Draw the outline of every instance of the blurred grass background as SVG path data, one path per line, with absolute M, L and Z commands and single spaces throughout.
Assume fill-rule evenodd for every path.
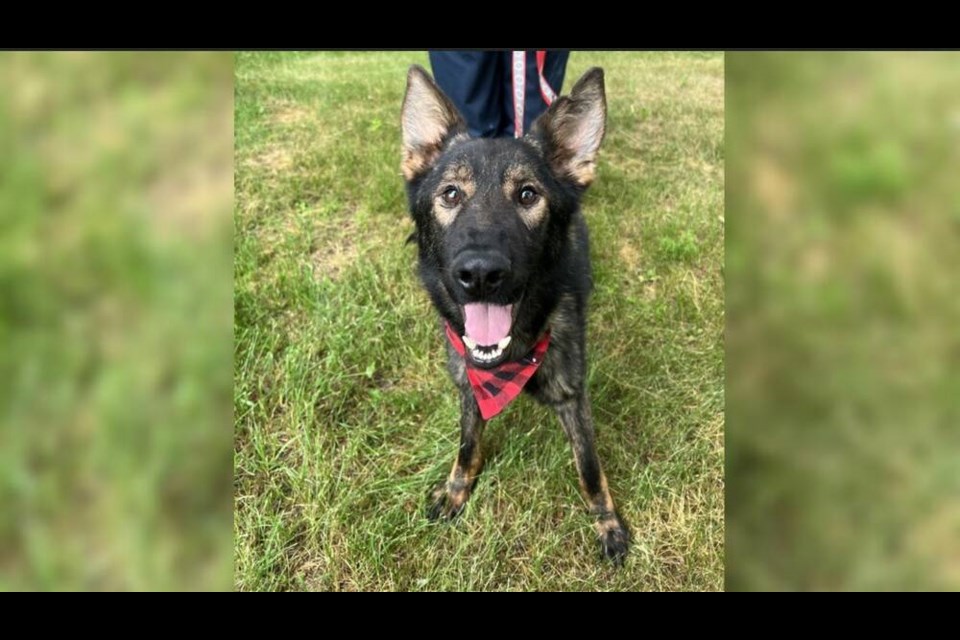
M 730 53 L 726 58 L 728 174 L 727 209 L 727 589 L 960 589 L 960 330 L 960 53 Z
M 260 52 L 238 54 L 236 98 L 236 387 L 236 586 L 242 590 L 716 590 L 723 586 L 723 55 L 718 53 L 573 52 L 569 61 L 565 90 L 591 65 L 605 67 L 609 109 L 608 133 L 601 150 L 599 179 L 586 195 L 584 209 L 591 231 L 596 287 L 591 306 L 589 330 L 589 384 L 600 454 L 615 498 L 635 537 L 626 565 L 619 571 L 602 561 L 578 487 L 572 454 L 554 414 L 524 397 L 489 425 L 483 439 L 488 463 L 464 512 L 455 524 L 433 524 L 424 517 L 426 491 L 447 474 L 458 444 L 458 398 L 446 372 L 443 342 L 432 307 L 416 278 L 416 251 L 404 241 L 412 229 L 399 168 L 399 116 L 408 65 L 428 63 L 425 52 Z
M 231 587 L 231 345 L 232 53 L 0 53 L 0 380 L 0 589 L 223 589 Z

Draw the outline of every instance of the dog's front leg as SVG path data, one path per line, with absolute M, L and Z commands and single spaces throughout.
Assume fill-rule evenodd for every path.
M 582 392 L 579 396 L 559 404 L 556 408 L 560 421 L 572 447 L 578 471 L 581 490 L 592 514 L 597 518 L 595 525 L 604 555 L 618 565 L 622 563 L 627 553 L 629 542 L 629 531 L 617 513 L 595 447 L 594 429 L 588 397 Z
M 485 422 L 481 417 L 477 403 L 471 389 L 460 390 L 461 406 L 460 433 L 460 446 L 449 477 L 431 492 L 427 515 L 432 520 L 440 519 L 449 520 L 459 515 L 465 506 L 482 465 L 481 437 Z

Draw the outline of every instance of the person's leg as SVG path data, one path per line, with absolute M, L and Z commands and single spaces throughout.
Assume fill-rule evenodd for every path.
M 438 85 L 453 102 L 467 122 L 470 135 L 476 137 L 496 137 L 501 130 L 502 108 L 502 69 L 499 62 L 500 54 L 492 52 L 431 51 L 429 55 L 434 77 Z

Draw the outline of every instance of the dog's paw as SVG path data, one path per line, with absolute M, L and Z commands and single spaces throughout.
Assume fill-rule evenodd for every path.
M 449 521 L 455 519 L 462 512 L 466 502 L 466 496 L 462 495 L 454 496 L 450 493 L 446 482 L 442 482 L 428 494 L 426 517 L 433 521 Z
M 615 513 L 600 519 L 597 523 L 597 528 L 603 555 L 617 566 L 622 566 L 628 552 L 630 540 L 629 530 L 623 521 Z

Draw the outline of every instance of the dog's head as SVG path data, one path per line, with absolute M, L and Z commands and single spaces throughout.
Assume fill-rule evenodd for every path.
M 606 104 L 602 69 L 592 68 L 575 84 L 569 96 L 558 97 L 522 139 L 472 139 L 460 114 L 423 68 L 415 66 L 410 69 L 402 112 L 403 166 L 420 258 L 420 275 L 438 311 L 464 339 L 468 355 L 476 366 L 489 367 L 526 352 L 562 288 L 561 257 L 571 240 L 568 231 L 583 192 L 595 176 L 597 153 L 605 131 Z

